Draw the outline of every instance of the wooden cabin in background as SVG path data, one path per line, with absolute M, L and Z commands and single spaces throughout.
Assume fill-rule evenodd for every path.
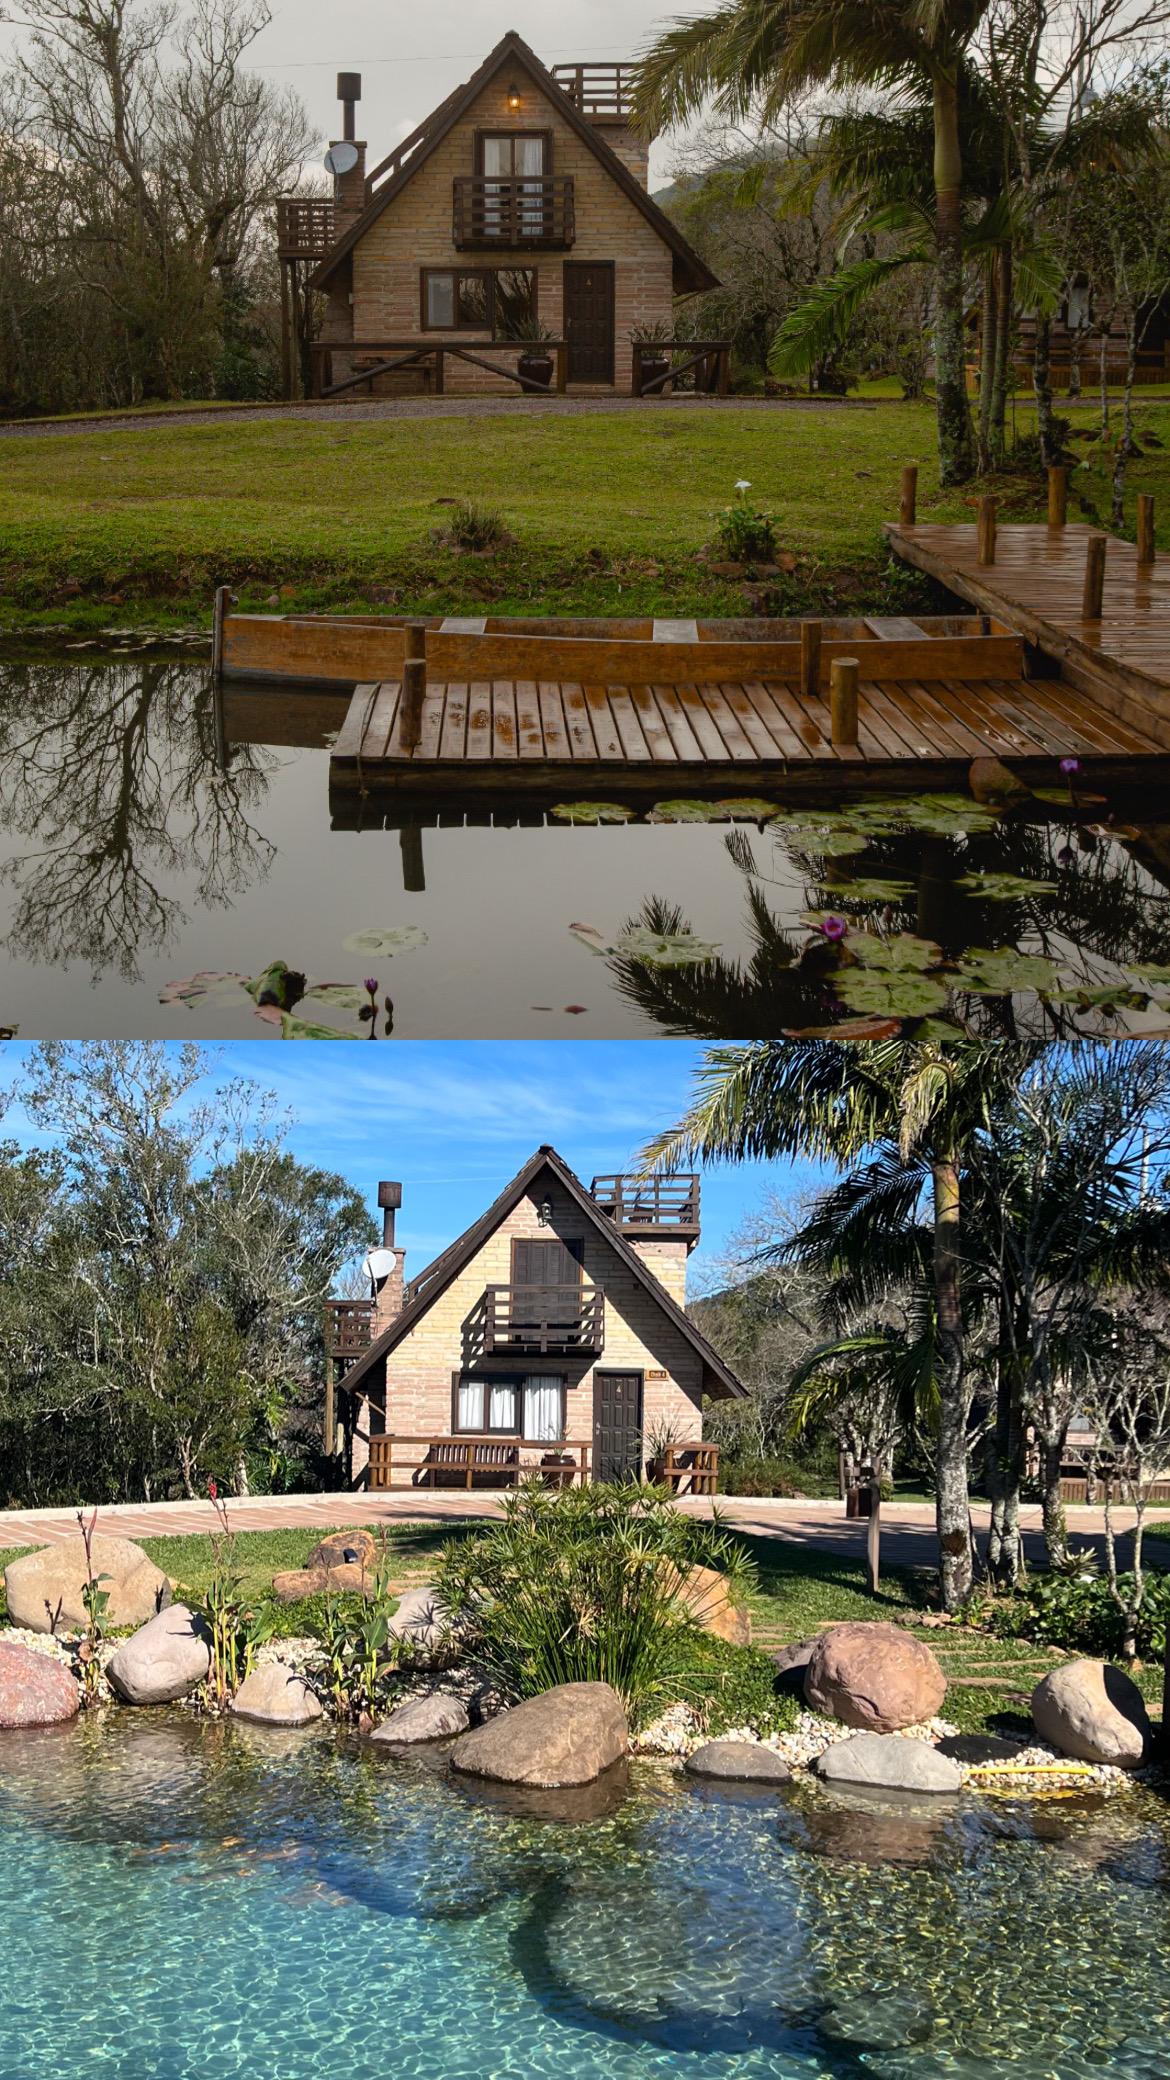
M 627 69 L 619 65 L 560 65 L 549 71 L 518 34 L 509 32 L 475 73 L 390 154 L 367 172 L 365 144 L 354 137 L 360 76 L 339 74 L 345 134 L 332 148 L 333 198 L 290 198 L 278 206 L 288 389 L 292 391 L 297 361 L 309 395 L 356 389 L 386 395 L 439 388 L 462 392 L 511 392 L 521 353 L 539 358 L 542 333 L 558 387 L 604 392 L 631 390 L 636 337 L 672 334 L 674 299 L 718 287 L 717 280 L 648 193 L 648 144 L 630 125 Z M 327 299 L 319 341 L 308 338 L 314 297 Z
M 685 1312 L 687 1262 L 700 1237 L 698 1176 L 596 1176 L 588 1190 L 551 1146 L 543 1146 L 467 1231 L 409 1283 L 394 1232 L 401 1185 L 380 1185 L 385 1245 L 369 1259 L 375 1298 L 330 1302 L 325 1343 L 330 1367 L 325 1413 L 326 1447 L 346 1483 L 378 1489 L 415 1486 L 504 1487 L 535 1473 L 552 1486 L 653 1475 L 678 1491 L 713 1492 L 718 1449 L 703 1442 L 704 1400 L 742 1398 L 747 1391 Z

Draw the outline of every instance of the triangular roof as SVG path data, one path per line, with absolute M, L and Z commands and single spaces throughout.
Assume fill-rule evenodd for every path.
M 347 1392 L 396 1347 L 458 1275 L 547 1169 L 673 1326 L 700 1357 L 706 1372 L 718 1382 L 718 1398 L 746 1398 L 748 1391 L 703 1334 L 686 1314 L 556 1151 L 548 1145 L 540 1147 L 485 1212 L 408 1286 L 406 1304 L 394 1321 L 346 1373 L 343 1384 Z
M 397 173 L 374 194 L 366 207 L 326 255 L 311 278 L 315 288 L 323 285 L 461 118 L 492 78 L 506 67 L 522 67 L 653 228 L 674 253 L 674 288 L 682 292 L 706 291 L 720 286 L 717 278 L 566 93 L 518 32 L 509 31 L 464 86 L 450 95 L 420 127 L 419 142 Z

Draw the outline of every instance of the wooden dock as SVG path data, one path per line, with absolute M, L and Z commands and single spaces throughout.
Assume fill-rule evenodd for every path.
M 1170 560 L 1143 560 L 1134 544 L 1083 525 L 1012 524 L 995 527 L 991 562 L 981 560 L 977 524 L 889 523 L 885 531 L 896 554 L 981 609 L 1002 617 L 1058 666 L 1065 682 L 1095 699 L 1101 720 L 1108 714 L 1131 725 L 1162 750 L 1170 749 Z M 1104 542 L 1104 576 L 1100 616 L 1084 612 L 1085 575 L 1090 539 Z
M 830 795 L 843 789 L 964 785 L 972 759 L 990 756 L 1055 777 L 1060 758 L 1074 756 L 1099 778 L 1128 779 L 1160 750 L 1151 735 L 1101 711 L 1093 700 L 1059 679 L 872 679 L 860 681 L 856 743 L 833 743 L 828 698 L 803 692 L 793 681 L 749 679 L 683 683 L 592 684 L 560 679 L 427 682 L 416 746 L 403 744 L 401 681 L 391 680 L 357 688 L 330 759 L 330 801 L 346 820 L 359 802 L 401 792 L 427 797 L 533 790 L 570 799 L 633 793 L 677 796 L 700 790 L 738 796 L 774 789 Z

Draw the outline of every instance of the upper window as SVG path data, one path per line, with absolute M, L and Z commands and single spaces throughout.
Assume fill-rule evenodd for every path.
M 482 133 L 479 138 L 479 172 L 488 178 L 529 178 L 542 176 L 548 171 L 551 154 L 551 141 L 546 133 L 506 133 Z
M 518 337 L 524 326 L 536 318 L 537 284 L 535 269 L 422 270 L 422 312 L 424 329 L 489 331 L 494 338 Z

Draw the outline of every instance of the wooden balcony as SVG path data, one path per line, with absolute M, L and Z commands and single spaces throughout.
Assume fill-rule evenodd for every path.
M 464 1324 L 464 1355 L 466 1364 L 490 1355 L 573 1354 L 600 1355 L 604 1346 L 604 1295 L 600 1288 L 579 1284 L 551 1287 L 489 1285 Z
M 573 176 L 500 177 L 476 175 L 455 178 L 453 185 L 453 244 L 460 250 L 508 249 L 569 249 L 575 241 Z
M 619 63 L 560 64 L 551 69 L 558 85 L 583 115 L 593 122 L 627 122 L 630 114 L 633 67 Z
M 622 1232 L 646 1239 L 675 1237 L 690 1240 L 699 1238 L 700 1184 L 698 1173 L 677 1173 L 642 1179 L 618 1174 L 594 1177 L 590 1188 L 591 1196 Z
M 334 203 L 328 197 L 291 197 L 277 201 L 278 257 L 283 260 L 303 259 L 316 261 L 322 259 L 333 245 L 335 237 Z
M 329 1300 L 325 1304 L 324 1338 L 326 1355 L 340 1368 L 346 1368 L 364 1354 L 372 1341 L 376 1315 L 375 1303 L 370 1300 Z

